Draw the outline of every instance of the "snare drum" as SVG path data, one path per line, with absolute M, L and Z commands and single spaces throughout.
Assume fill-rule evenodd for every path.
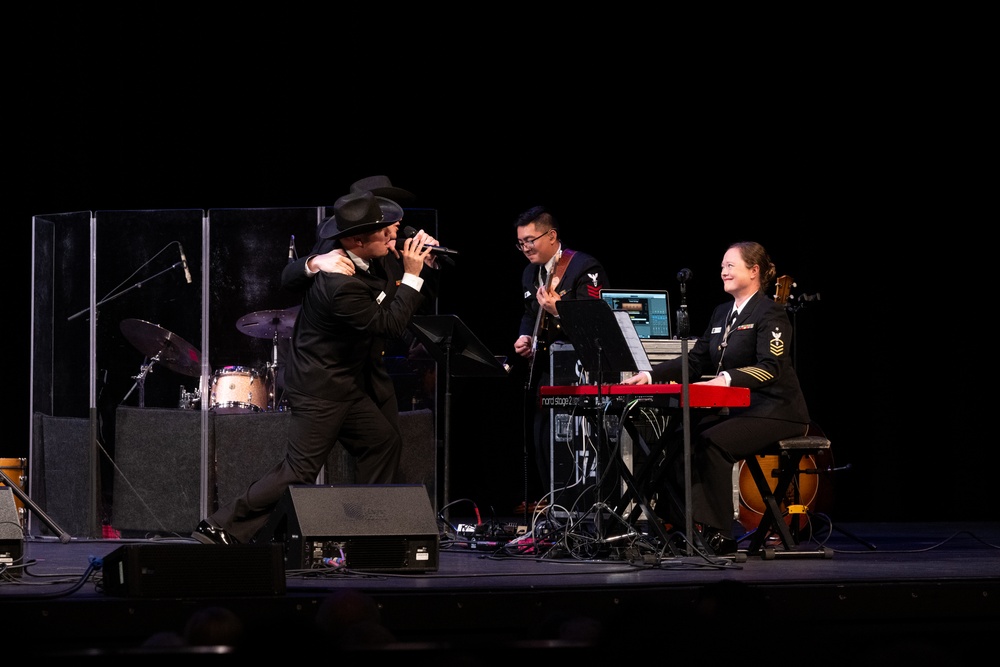
M 24 458 L 0 458 L 0 468 L 6 476 L 22 491 L 26 491 L 25 487 L 27 480 L 26 468 L 27 460 Z M 19 496 L 13 493 L 15 505 L 22 528 L 24 528 L 25 511 L 23 503 Z M 5 486 L 7 482 L 0 477 L 0 486 Z
M 217 413 L 261 412 L 267 409 L 267 389 L 264 382 L 255 370 L 239 366 L 226 366 L 215 372 L 211 381 L 210 408 Z

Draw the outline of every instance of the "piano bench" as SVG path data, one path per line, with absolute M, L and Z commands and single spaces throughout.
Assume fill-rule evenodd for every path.
M 800 464 L 809 456 L 815 461 L 818 455 L 828 452 L 832 442 L 821 434 L 781 439 L 756 456 L 748 457 L 744 462 L 751 475 L 764 506 L 763 514 L 757 527 L 751 536 L 747 551 L 750 556 L 760 556 L 766 559 L 777 557 L 832 557 L 832 550 L 826 548 L 810 551 L 799 547 L 799 517 L 793 516 L 790 523 L 786 523 L 785 513 L 794 515 L 807 512 L 808 508 L 801 504 L 799 478 L 800 474 L 818 474 L 818 470 L 800 470 Z M 766 540 L 772 535 L 778 535 L 784 550 L 780 551 L 764 547 Z M 773 459 L 777 456 L 777 465 L 770 473 L 770 481 L 761 465 L 761 459 Z M 773 486 L 768 482 L 777 478 Z

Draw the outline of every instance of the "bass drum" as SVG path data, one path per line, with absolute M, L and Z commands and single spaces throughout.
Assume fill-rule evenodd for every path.
M 268 391 L 265 383 L 256 370 L 240 366 L 227 366 L 216 371 L 213 375 L 210 392 L 210 408 L 217 413 L 223 414 L 257 412 L 266 411 L 268 404 Z

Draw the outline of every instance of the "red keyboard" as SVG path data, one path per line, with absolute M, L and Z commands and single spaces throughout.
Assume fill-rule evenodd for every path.
M 547 407 L 595 406 L 610 400 L 625 402 L 637 400 L 643 402 L 648 402 L 655 406 L 682 407 L 681 398 L 682 384 L 616 385 L 600 385 L 540 386 L 539 391 L 541 405 Z M 688 384 L 688 391 L 690 408 L 745 407 L 750 405 L 749 388 Z

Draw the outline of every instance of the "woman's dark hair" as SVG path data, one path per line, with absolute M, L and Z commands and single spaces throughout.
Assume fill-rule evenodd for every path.
M 767 293 L 771 284 L 777 275 L 776 269 L 767 252 L 763 246 L 757 242 L 747 241 L 733 243 L 728 247 L 731 249 L 738 249 L 744 262 L 749 267 L 756 265 L 760 267 L 760 278 L 761 290 Z

